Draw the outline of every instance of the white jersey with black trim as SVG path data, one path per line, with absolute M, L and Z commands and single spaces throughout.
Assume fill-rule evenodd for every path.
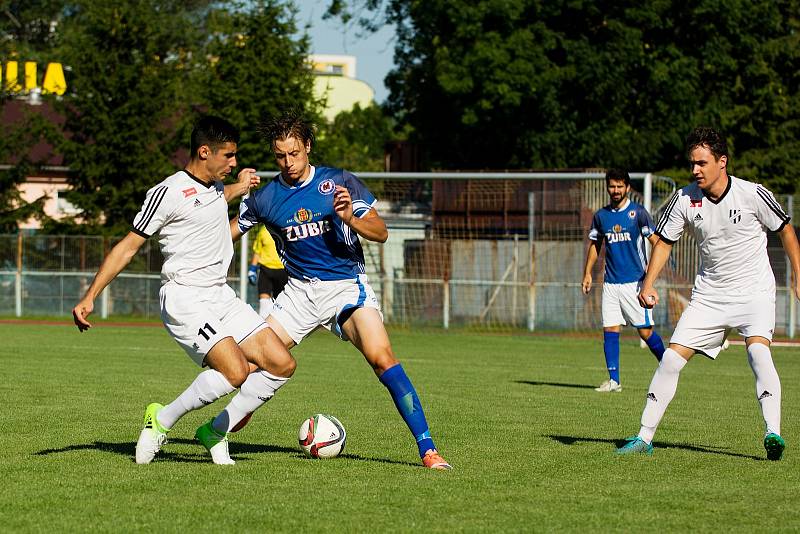
M 164 260 L 161 273 L 162 284 L 172 281 L 185 286 L 208 287 L 224 284 L 233 255 L 233 248 L 228 217 L 228 207 L 222 182 L 217 181 L 207 185 L 183 169 L 170 176 L 149 190 L 141 210 L 134 219 L 132 231 L 146 238 L 158 232 L 158 241 Z
M 679 190 L 669 201 L 656 229 L 656 234 L 666 242 L 673 243 L 681 237 L 685 227 L 690 228 L 697 242 L 701 261 L 693 290 L 693 296 L 713 299 L 719 302 L 746 302 L 754 293 L 775 292 L 775 279 L 768 259 L 766 230 L 779 232 L 790 220 L 770 191 L 760 185 L 730 176 L 728 187 L 718 200 L 713 201 L 694 183 Z

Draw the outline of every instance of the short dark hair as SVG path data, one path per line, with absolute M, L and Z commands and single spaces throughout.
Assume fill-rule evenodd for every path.
M 315 138 L 314 134 L 315 126 L 310 120 L 306 118 L 300 110 L 296 109 L 291 109 L 277 115 L 267 115 L 262 118 L 257 127 L 259 133 L 272 148 L 277 140 L 285 139 L 289 137 L 293 137 L 299 140 L 304 144 L 313 145 Z
M 619 180 L 623 181 L 626 186 L 630 186 L 630 177 L 628 172 L 624 170 L 616 168 L 612 168 L 607 170 L 605 177 L 607 187 L 610 184 L 610 180 Z
M 710 127 L 697 127 L 686 137 L 686 151 L 687 159 L 695 148 L 705 145 L 718 161 L 722 156 L 728 157 L 728 147 L 725 139 L 718 131 Z
M 205 116 L 198 121 L 192 131 L 190 144 L 191 156 L 193 159 L 197 157 L 197 153 L 199 148 L 204 145 L 208 145 L 214 152 L 222 145 L 229 142 L 239 144 L 240 134 L 238 129 L 225 119 L 213 116 Z

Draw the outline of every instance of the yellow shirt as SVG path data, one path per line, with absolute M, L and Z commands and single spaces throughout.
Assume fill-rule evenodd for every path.
M 278 255 L 274 241 L 270 234 L 265 227 L 266 226 L 260 225 L 253 244 L 253 252 L 258 255 L 260 264 L 269 269 L 283 269 L 284 267 Z

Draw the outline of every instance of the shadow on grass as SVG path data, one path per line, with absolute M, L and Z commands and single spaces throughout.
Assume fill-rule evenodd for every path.
M 196 440 L 188 439 L 170 439 L 162 450 L 158 454 L 157 461 L 168 461 L 190 463 L 209 463 L 208 455 Z M 74 451 L 89 450 L 108 452 L 128 457 L 134 462 L 136 442 L 130 442 L 113 443 L 96 441 L 92 443 L 72 445 L 55 449 L 46 449 L 37 452 L 33 455 L 46 456 Z M 274 453 L 288 454 L 297 458 L 307 458 L 305 454 L 294 448 L 270 445 L 236 442 L 229 445 L 231 458 L 237 461 L 249 461 L 253 459 L 240 455 L 251 454 Z M 366 457 L 354 454 L 342 454 L 340 457 L 352 460 L 415 466 L 419 464 L 382 458 Z M 169 450 L 170 444 L 191 445 L 199 448 L 198 453 L 190 453 L 174 452 Z
M 766 461 L 767 458 L 733 452 L 730 452 L 723 447 L 703 446 L 699 446 L 682 443 L 669 443 L 654 441 L 653 445 L 656 450 L 661 449 L 679 449 L 714 454 L 757 460 L 762 460 Z M 579 442 L 588 442 L 613 444 L 617 448 L 622 446 L 626 443 L 626 439 L 606 439 L 556 435 L 544 435 L 564 445 L 572 445 Z
M 538 381 L 518 380 L 514 383 L 523 384 L 538 386 L 549 386 L 569 388 L 586 389 L 593 389 L 597 386 L 593 385 L 577 384 L 564 383 L 552 382 Z

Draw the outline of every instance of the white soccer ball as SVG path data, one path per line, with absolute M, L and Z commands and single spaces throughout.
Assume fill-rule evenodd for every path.
M 302 422 L 298 434 L 299 445 L 306 454 L 314 458 L 333 458 L 339 455 L 344 449 L 346 440 L 346 432 L 340 421 L 333 416 L 322 414 L 317 414 Z

